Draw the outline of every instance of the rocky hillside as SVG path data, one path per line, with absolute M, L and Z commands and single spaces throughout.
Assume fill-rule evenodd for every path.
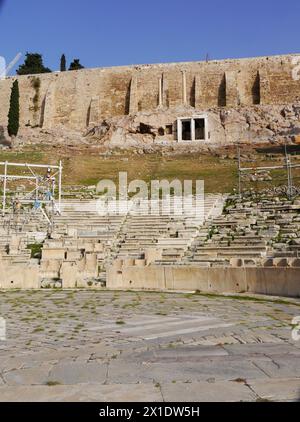
M 194 109 L 186 107 L 174 110 L 159 110 L 149 113 L 143 112 L 131 115 L 106 119 L 95 126 L 90 126 L 84 131 L 70 130 L 63 126 L 56 126 L 51 129 L 44 129 L 37 126 L 29 126 L 21 127 L 17 138 L 13 142 L 12 147 L 19 147 L 38 144 L 69 146 L 91 145 L 102 146 L 109 149 L 114 148 L 128 148 L 141 149 L 141 151 L 152 152 L 157 150 L 157 146 L 169 146 L 171 150 L 183 149 L 187 152 L 202 149 L 207 149 L 240 142 L 251 145 L 260 143 L 277 144 L 286 142 L 291 143 L 300 143 L 300 104 L 280 106 L 264 106 L 242 107 L 236 109 L 228 108 L 213 108 L 206 111 L 210 141 L 192 146 L 190 142 L 180 148 L 176 141 L 176 119 L 178 115 L 197 115 Z M 2 147 L 7 147 L 11 144 L 3 129 L 0 135 Z M 169 121 L 172 128 L 172 135 L 165 135 L 165 121 Z

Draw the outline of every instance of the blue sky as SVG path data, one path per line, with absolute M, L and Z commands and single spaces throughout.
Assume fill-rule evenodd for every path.
M 247 3 L 241 0 L 118 0 L 103 1 L 99 0 L 0 0 L 0 34 L 1 38 L 0 55 L 5 57 L 8 63 L 18 52 L 39 52 L 43 54 L 45 64 L 53 70 L 58 70 L 60 55 L 65 52 L 68 62 L 77 56 L 86 67 L 108 66 L 145 63 L 203 60 L 208 52 L 210 59 L 258 56 L 300 52 L 300 0 L 252 0 Z

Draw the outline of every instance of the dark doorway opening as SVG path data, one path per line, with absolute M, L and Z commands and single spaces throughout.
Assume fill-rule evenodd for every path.
M 183 120 L 182 123 L 182 140 L 186 140 L 190 141 L 191 139 L 191 120 Z
M 205 140 L 205 119 L 201 119 L 203 118 L 199 119 L 195 119 L 195 140 Z

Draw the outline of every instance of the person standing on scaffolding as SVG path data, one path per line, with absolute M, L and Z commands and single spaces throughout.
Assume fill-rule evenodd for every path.
M 47 169 L 46 175 L 45 173 L 44 179 L 47 181 L 51 179 L 51 169 L 49 166 Z
M 49 201 L 53 198 L 52 197 L 51 186 L 53 182 L 52 181 L 51 169 L 52 168 L 48 167 L 46 174 L 44 178 L 45 181 L 47 186 L 47 190 L 45 196 L 46 194 L 46 200 Z

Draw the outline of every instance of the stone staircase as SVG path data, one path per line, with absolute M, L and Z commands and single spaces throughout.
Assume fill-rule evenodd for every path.
M 160 237 L 157 242 L 157 248 L 162 248 L 162 259 L 155 262 L 158 264 L 171 265 L 180 263 L 184 255 L 200 232 L 202 228 L 203 224 L 222 213 L 226 195 L 207 195 L 204 200 L 203 215 L 201 216 L 185 217 L 182 222 L 182 226 L 177 228 L 175 236 L 174 233 L 168 236 Z
M 154 248 L 162 251 L 161 263 L 175 263 L 180 260 L 194 239 L 204 221 L 222 213 L 225 197 L 223 195 L 207 195 L 204 202 L 202 215 L 193 215 L 190 209 L 186 209 L 186 214 L 177 216 L 173 206 L 168 211 L 164 209 L 163 201 L 159 203 L 159 215 L 140 215 L 130 211 L 121 215 L 98 215 L 96 200 L 83 200 L 69 199 L 63 201 L 60 215 L 55 216 L 54 223 L 53 239 L 48 241 L 43 248 L 52 246 L 63 247 L 70 251 L 82 249 L 89 253 L 97 253 L 97 261 L 99 269 L 99 279 L 104 280 L 106 270 L 116 258 L 124 258 L 138 259 L 143 258 L 146 250 Z M 191 201 L 191 208 L 196 205 Z M 98 244 L 103 247 L 94 247 Z

